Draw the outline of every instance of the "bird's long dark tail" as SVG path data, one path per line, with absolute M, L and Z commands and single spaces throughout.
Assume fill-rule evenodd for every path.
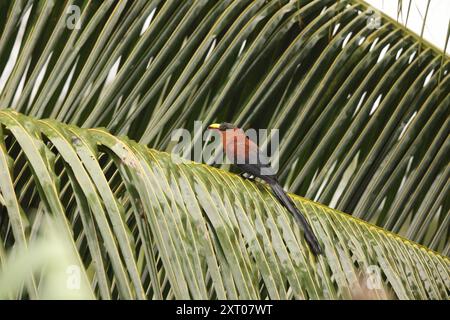
M 284 207 L 294 216 L 295 220 L 299 223 L 302 228 L 304 232 L 305 239 L 314 254 L 317 255 L 321 254 L 322 250 L 317 238 L 314 234 L 311 227 L 305 217 L 301 213 L 293 201 L 284 190 L 278 182 L 274 182 L 269 184 L 270 185 L 274 193 Z

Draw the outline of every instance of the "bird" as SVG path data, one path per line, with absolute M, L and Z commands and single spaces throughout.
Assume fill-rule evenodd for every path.
M 317 256 L 321 254 L 322 250 L 318 240 L 313 231 L 309 223 L 283 188 L 279 182 L 275 171 L 271 166 L 267 157 L 264 156 L 256 143 L 249 139 L 243 130 L 230 123 L 223 122 L 221 123 L 215 123 L 208 126 L 208 130 L 217 130 L 220 134 L 223 151 L 229 160 L 240 169 L 244 172 L 240 174 L 245 178 L 251 178 L 258 177 L 267 183 L 278 200 L 293 216 L 304 232 L 304 236 L 307 243 L 314 255 Z

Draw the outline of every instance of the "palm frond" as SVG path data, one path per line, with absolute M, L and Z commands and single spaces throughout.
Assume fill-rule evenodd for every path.
M 218 1 L 34 1 L 4 1 L 0 21 L 0 68 L 4 85 L 1 89 L 0 105 L 39 118 L 50 118 L 84 127 L 107 127 L 113 134 L 124 135 L 160 150 L 170 150 L 170 133 L 181 126 L 194 133 L 194 120 L 208 121 L 223 120 L 257 128 L 279 128 L 282 145 L 279 162 L 281 180 L 289 190 L 354 215 L 400 234 L 440 252 L 449 252 L 449 209 L 448 163 L 445 159 L 448 149 L 450 91 L 449 58 L 422 39 L 361 1 L 304 0 Z M 67 27 L 74 18 L 71 8 L 80 8 L 79 29 Z
M 36 120 L 4 109 L 0 114 L 1 134 L 0 145 L 0 188 L 2 197 L 0 217 L 0 252 L 6 252 L 17 243 L 30 248 L 36 245 L 49 217 L 57 221 L 57 229 L 64 237 L 71 252 L 77 252 L 76 259 L 71 262 L 81 269 L 96 296 L 100 298 L 208 299 L 212 298 L 251 299 L 347 299 L 352 298 L 449 299 L 450 261 L 437 253 L 351 216 L 297 196 L 293 196 L 296 204 L 309 220 L 324 249 L 324 254 L 316 259 L 310 252 L 297 225 L 265 185 L 244 180 L 238 176 L 209 166 L 179 160 L 172 155 L 150 149 L 126 138 L 119 138 L 102 129 L 81 129 L 51 120 Z M 41 298 L 39 277 L 29 276 L 27 284 L 35 284 L 36 292 L 25 290 L 26 295 Z M 31 196 L 24 196 L 30 189 L 17 181 L 27 180 L 38 191 Z

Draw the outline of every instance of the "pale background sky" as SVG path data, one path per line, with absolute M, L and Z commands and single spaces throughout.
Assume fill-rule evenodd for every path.
M 437 47 L 443 50 L 449 22 L 450 18 L 450 0 L 431 0 L 427 18 L 423 37 L 428 41 Z M 428 0 L 402 0 L 403 19 L 401 14 L 399 17 L 398 22 L 405 25 L 406 15 L 409 3 L 411 1 L 410 13 L 408 20 L 407 27 L 419 35 L 420 35 L 422 27 L 423 19 L 425 15 Z M 364 0 L 369 4 L 390 16 L 397 21 L 398 0 Z M 447 47 L 446 52 L 450 54 L 450 41 Z

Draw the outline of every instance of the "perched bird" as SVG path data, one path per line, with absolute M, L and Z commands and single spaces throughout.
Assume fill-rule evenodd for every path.
M 321 254 L 321 247 L 309 224 L 279 183 L 275 171 L 272 169 L 268 160 L 262 153 L 256 144 L 248 138 L 243 130 L 229 123 L 222 123 L 220 124 L 211 124 L 207 129 L 219 131 L 224 152 L 228 159 L 245 173 L 251 176 L 260 178 L 270 185 L 273 192 L 282 205 L 291 213 L 303 229 L 305 238 L 312 251 L 315 255 Z

